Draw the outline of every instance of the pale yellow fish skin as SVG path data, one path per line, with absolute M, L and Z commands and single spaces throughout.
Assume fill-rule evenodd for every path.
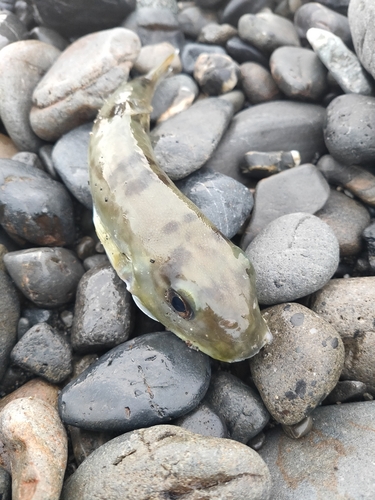
M 228 362 L 240 361 L 255 355 L 270 338 L 269 330 L 260 313 L 256 297 L 254 270 L 245 254 L 222 235 L 197 207 L 180 192 L 157 164 L 148 135 L 150 104 L 156 82 L 169 68 L 171 57 L 162 66 L 148 75 L 131 81 L 120 87 L 105 104 L 99 113 L 91 135 L 89 151 L 90 183 L 96 215 L 94 221 L 98 235 L 114 268 L 127 285 L 128 289 L 156 319 L 177 335 L 213 358 Z M 172 288 L 188 302 L 193 313 L 191 318 L 184 318 L 171 306 L 169 292 Z

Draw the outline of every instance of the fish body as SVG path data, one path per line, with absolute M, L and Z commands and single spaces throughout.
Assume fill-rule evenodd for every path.
M 191 201 L 182 194 L 157 164 L 148 135 L 152 96 L 157 81 L 169 68 L 172 56 L 158 68 L 147 75 L 133 80 L 121 86 L 103 106 L 94 124 L 89 146 L 90 183 L 94 205 L 94 221 L 97 233 L 113 266 L 141 309 L 191 345 L 218 360 L 233 362 L 253 356 L 270 338 L 270 333 L 260 313 L 256 296 L 254 270 L 246 255 L 219 232 Z

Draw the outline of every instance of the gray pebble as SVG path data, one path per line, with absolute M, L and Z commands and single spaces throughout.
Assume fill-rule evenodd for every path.
M 23 163 L 28 166 L 34 168 L 44 171 L 44 167 L 41 161 L 36 153 L 28 152 L 18 152 L 18 153 L 14 155 L 11 159 L 18 162 Z
M 362 234 L 362 236 L 366 243 L 367 249 L 368 259 L 370 266 L 373 271 L 375 271 L 375 220 L 374 222 L 366 227 Z
M 253 62 L 246 62 L 240 66 L 241 76 L 241 84 L 247 98 L 252 104 L 257 104 L 273 100 L 280 99 L 281 94 L 270 72 L 261 65 Z
M 228 23 L 232 25 L 236 27 L 241 16 L 245 14 L 254 14 L 260 11 L 265 8 L 270 7 L 272 3 L 270 0 L 229 0 L 224 9 L 221 15 L 221 23 Z
M 348 18 L 354 46 L 357 56 L 366 70 L 375 78 L 375 64 L 373 56 L 373 50 L 375 42 L 375 32 L 374 28 L 375 18 L 375 5 L 371 2 L 364 0 L 351 0 L 349 5 Z
M 185 35 L 190 38 L 195 40 L 199 35 L 203 27 L 208 24 L 217 21 L 217 16 L 216 12 L 212 11 L 204 10 L 194 4 L 187 4 L 188 6 L 182 9 L 178 14 L 178 20 L 180 28 Z
M 0 18 L 0 50 L 7 45 L 27 38 L 27 31 L 26 27 L 19 19 L 15 14 L 6 10 L 2 10 Z
M 205 94 L 212 96 L 223 94 L 232 90 L 237 84 L 240 73 L 237 63 L 227 55 L 219 54 L 209 54 L 201 53 L 197 59 L 194 66 L 194 78 Z
M 96 254 L 94 255 L 86 258 L 83 262 L 83 266 L 86 271 L 102 265 L 110 263 L 106 254 Z
M 307 435 L 312 429 L 313 425 L 313 421 L 311 416 L 309 415 L 302 420 L 298 423 L 293 425 L 288 425 L 282 424 L 282 428 L 285 434 L 293 439 L 299 439 Z
M 194 101 L 198 94 L 198 87 L 194 80 L 188 75 L 181 74 L 172 76 L 161 81 L 159 85 L 156 88 L 152 101 L 151 121 L 164 121 L 174 115 L 189 108 Z
M 132 323 L 132 302 L 130 294 L 123 283 L 109 264 L 101 267 L 95 267 L 84 275 L 78 284 L 73 325 L 71 336 L 72 345 L 75 351 L 86 353 L 107 350 L 127 340 L 129 336 Z
M 363 382 L 351 380 L 344 380 L 338 382 L 335 387 L 325 399 L 323 402 L 324 405 L 332 405 L 332 404 L 349 402 L 350 401 L 361 400 L 363 396 L 367 389 L 367 386 Z
M 280 151 L 268 152 L 250 151 L 245 154 L 243 161 L 240 166 L 242 173 L 253 178 L 260 179 L 268 177 L 297 166 L 300 164 L 300 156 L 298 151 L 293 150 L 291 151 Z
M 184 72 L 189 74 L 193 74 L 194 68 L 195 63 L 200 54 L 205 53 L 209 54 L 216 53 L 225 55 L 226 53 L 224 49 L 221 46 L 196 43 L 186 43 L 181 52 L 181 60 Z
M 233 108 L 234 115 L 242 109 L 245 102 L 245 97 L 242 91 L 238 90 L 234 90 L 225 94 L 222 94 L 219 98 L 224 100 L 230 102 Z
M 313 215 L 302 213 L 293 213 L 278 218 L 266 226 L 250 244 L 246 250 L 247 255 L 255 268 L 256 276 L 256 286 L 259 303 L 269 305 L 294 300 L 305 296 L 318 290 L 326 284 L 335 272 L 339 263 L 339 247 L 337 239 L 329 226 Z
M 89 184 L 88 161 L 88 149 L 91 129 L 93 124 L 90 122 L 74 129 L 61 137 L 54 146 L 52 153 L 52 160 L 55 169 L 66 186 L 75 197 L 79 201 L 87 208 L 92 209 L 92 199 Z
M 273 342 L 265 346 L 260 353 L 249 360 L 253 379 L 267 408 L 275 420 L 286 425 L 295 425 L 308 416 L 331 391 L 335 386 L 339 378 L 344 363 L 344 347 L 340 336 L 336 330 L 319 316 L 302 305 L 295 303 L 288 303 L 271 307 L 262 312 L 273 336 Z
M 11 359 L 13 363 L 47 380 L 52 383 L 59 383 L 65 380 L 72 371 L 72 358 L 70 346 L 65 338 L 56 332 L 46 323 L 39 323 L 28 330 L 16 344 L 11 353 Z
M 229 55 L 235 60 L 239 63 L 254 62 L 261 65 L 267 69 L 269 65 L 268 58 L 261 53 L 258 49 L 242 40 L 237 36 L 235 36 L 229 40 L 226 44 L 226 50 Z
M 185 179 L 177 183 L 177 186 L 204 214 L 228 239 L 232 238 L 240 229 L 248 217 L 252 209 L 254 203 L 252 194 L 244 185 L 233 179 L 217 172 L 211 172 L 204 169 L 192 174 Z
M 240 500 L 270 500 L 271 479 L 268 470 L 263 461 L 255 451 L 241 444 L 224 439 L 199 436 L 176 426 L 160 425 L 146 429 L 141 429 L 118 437 L 106 443 L 87 458 L 65 484 L 61 500 L 90 500 L 94 497 L 98 500 L 116 500 L 120 498 L 124 500 L 141 500 L 182 497 L 191 498 L 213 500 L 223 499 Z M 103 484 L 111 486 L 103 490 Z
M 65 50 L 70 43 L 56 31 L 50 28 L 43 26 L 36 26 L 31 30 L 29 34 L 29 38 L 41 41 L 41 42 L 49 44 L 55 47 L 61 51 Z
M 209 23 L 202 27 L 201 31 L 198 38 L 198 42 L 211 44 L 218 45 L 224 45 L 232 37 L 237 35 L 237 31 L 232 25 L 228 24 Z
M 213 437 L 222 438 L 228 438 L 228 433 L 227 428 L 225 423 L 221 416 L 216 412 L 206 403 L 200 403 L 193 411 L 185 415 L 174 421 L 174 424 L 196 434 Z
M 4 271 L 0 270 L 0 381 L 3 377 L 9 362 L 9 356 L 11 351 L 17 340 L 17 328 L 20 315 L 20 310 L 19 299 L 15 288 L 7 274 Z

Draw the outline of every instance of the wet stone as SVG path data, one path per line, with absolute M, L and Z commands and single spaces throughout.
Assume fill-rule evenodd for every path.
M 154 95 L 152 101 L 151 121 L 156 121 L 161 122 L 190 107 L 190 106 L 194 101 L 198 94 L 198 87 L 194 80 L 188 75 L 181 74 L 172 76 L 161 81 L 157 87 Z
M 197 59 L 194 66 L 194 78 L 204 93 L 213 96 L 223 94 L 232 90 L 237 84 L 240 73 L 239 67 L 236 62 L 232 60 L 229 56 L 220 54 L 206 54 L 202 53 Z
M 17 340 L 17 329 L 20 313 L 19 299 L 15 288 L 10 278 L 2 269 L 0 272 L 0 381 L 3 377 L 9 362 L 9 356 L 11 351 Z
M 61 52 L 50 45 L 34 40 L 25 40 L 10 44 L 1 51 L 0 58 L 0 94 L 7 97 L 0 99 L 0 112 L 2 121 L 9 135 L 19 150 L 37 152 L 44 142 L 35 134 L 30 125 L 29 115 L 32 104 L 32 94 L 36 85 L 58 57 Z
M 312 413 L 313 421 L 313 429 L 306 437 L 296 440 L 289 438 L 278 428 L 268 433 L 265 445 L 259 452 L 269 467 L 272 479 L 272 490 L 271 497 L 280 500 L 315 500 L 320 497 L 335 500 L 346 498 L 353 500 L 371 500 L 375 487 L 375 468 L 373 460 L 375 402 L 364 402 L 318 408 Z
M 73 326 L 71 334 L 72 345 L 75 351 L 86 353 L 103 351 L 124 342 L 128 339 L 133 321 L 132 314 L 132 302 L 130 294 L 126 289 L 125 283 L 118 277 L 111 265 L 105 265 L 101 267 L 95 267 L 83 276 L 77 288 Z
M 339 263 L 339 247 L 338 242 L 331 228 L 317 217 L 304 213 L 292 213 L 278 218 L 266 226 L 247 247 L 246 253 L 255 268 L 256 276 L 256 286 L 258 299 L 261 304 L 269 305 L 298 299 L 318 290 L 328 282 L 335 272 Z
M 344 381 L 339 381 L 335 387 L 322 403 L 325 405 L 332 405 L 332 404 L 349 402 L 350 401 L 361 400 L 363 396 L 367 389 L 365 384 L 362 382 L 351 380 L 342 380 Z
M 47 141 L 54 141 L 58 139 L 64 134 L 82 124 L 93 119 L 105 100 L 120 84 L 127 80 L 130 70 L 140 51 L 140 41 L 137 35 L 131 31 L 123 28 L 116 28 L 109 30 L 90 34 L 75 41 L 60 56 L 36 87 L 33 93 L 33 106 L 30 113 L 30 120 L 32 128 L 37 135 Z M 91 64 L 85 64 L 89 60 Z
M 117 346 L 103 356 L 63 389 L 60 396 L 59 407 L 61 418 L 65 423 L 90 430 L 122 432 L 169 421 L 189 412 L 199 404 L 207 389 L 210 377 L 210 367 L 209 358 L 200 352 L 192 350 L 182 341 L 170 332 L 160 332 L 142 336 Z
M 295 99 L 310 101 L 319 101 L 328 90 L 327 79 L 327 72 L 324 66 L 318 57 L 312 50 L 299 47 L 280 47 L 273 52 L 270 61 L 270 65 L 272 76 L 280 89 L 286 96 Z
M 174 116 L 155 127 L 151 133 L 151 139 L 156 158 L 160 166 L 172 180 L 180 179 L 199 169 L 209 158 L 219 142 L 233 115 L 233 108 L 230 103 L 218 98 L 208 98 L 198 101 L 186 110 Z
M 370 78 L 363 69 L 359 60 L 355 54 L 347 48 L 342 39 L 326 30 L 317 28 L 310 28 L 306 35 L 309 42 L 321 60 L 339 84 L 346 94 L 352 94 L 372 95 L 374 90 L 373 84 Z
M 221 416 L 227 427 L 229 435 L 231 439 L 245 444 L 258 434 L 259 434 L 269 421 L 269 414 L 258 394 L 252 389 L 232 374 L 224 372 L 219 372 L 212 377 L 208 391 L 203 401 L 210 405 L 217 414 Z
M 209 23 L 204 26 L 201 31 L 198 38 L 198 42 L 211 44 L 218 45 L 224 45 L 231 38 L 237 35 L 237 31 L 232 25 L 226 24 Z
M 241 85 L 248 100 L 253 104 L 258 104 L 260 103 L 278 99 L 282 96 L 270 72 L 261 65 L 253 62 L 246 62 L 240 66 L 241 78 Z
M 56 31 L 50 28 L 42 26 L 35 26 L 29 33 L 29 38 L 32 39 L 41 41 L 41 42 L 49 44 L 61 51 L 65 50 L 70 43 Z
M 362 204 L 335 190 L 331 190 L 330 195 L 324 207 L 314 214 L 331 227 L 339 243 L 340 249 L 340 256 L 347 256 L 354 255 L 360 252 L 362 248 L 362 232 L 370 224 L 370 216 L 368 210 Z
M 88 149 L 91 129 L 93 124 L 90 122 L 74 129 L 61 137 L 57 142 L 53 148 L 52 155 L 52 160 L 54 168 L 66 186 L 76 199 L 82 203 L 87 208 L 92 209 L 92 199 L 89 184 L 88 161 Z
M 268 68 L 268 60 L 258 49 L 251 45 L 241 40 L 239 37 L 235 36 L 229 40 L 226 44 L 226 50 L 229 55 L 235 60 L 239 63 L 252 62 L 256 63 Z
M 282 46 L 300 46 L 300 42 L 296 31 L 292 22 L 289 20 L 269 12 L 263 12 L 256 14 L 246 14 L 241 17 L 238 23 L 238 30 L 240 38 L 244 41 L 249 43 L 259 49 L 264 55 L 271 55 L 273 51 Z
M 121 435 L 105 444 L 87 458 L 65 484 L 61 500 L 90 500 L 94 497 L 98 500 L 114 500 L 120 498 L 124 500 L 146 500 L 150 498 L 175 498 L 182 495 L 210 500 L 225 498 L 236 500 L 270 500 L 271 479 L 267 468 L 256 452 L 241 444 L 224 439 L 199 436 L 177 426 L 160 425 L 146 429 L 142 429 Z M 110 489 L 103 490 L 103 484 L 110 485 Z
M 324 206 L 329 197 L 330 191 L 328 183 L 315 166 L 311 164 L 305 164 L 295 168 L 281 172 L 268 178 L 264 179 L 257 184 L 255 194 L 255 204 L 251 219 L 249 224 L 246 228 L 241 245 L 244 250 L 259 232 L 266 228 L 269 223 L 284 215 L 299 212 L 309 213 L 313 214 Z
M 2 11 L 0 21 L 0 49 L 11 43 L 22 40 L 27 38 L 27 30 L 25 25 L 20 21 L 18 17 L 11 12 Z M 1 9 L 3 8 L 0 4 Z
M 269 412 L 277 422 L 287 425 L 294 425 L 300 422 L 311 413 L 332 390 L 338 381 L 344 363 L 344 348 L 339 334 L 332 326 L 312 311 L 297 303 L 287 303 L 268 308 L 263 313 L 273 337 L 273 342 L 267 345 L 255 356 L 249 360 L 253 379 Z
M 276 174 L 294 167 L 299 166 L 300 162 L 300 156 L 298 151 L 293 150 L 291 151 L 277 151 L 265 153 L 266 152 L 251 151 L 245 154 L 243 161 L 240 165 L 241 170 L 243 174 L 258 179 L 264 178 Z
M 362 0 L 351 0 L 348 12 L 348 18 L 354 46 L 357 55 L 365 69 L 375 78 L 375 65 L 373 57 L 373 49 L 375 41 L 374 20 L 375 22 L 375 6 L 373 3 Z
M 210 23 L 215 23 L 217 20 L 217 16 L 215 11 L 204 10 L 200 8 L 195 4 L 191 4 L 191 6 L 188 6 L 179 12 L 177 16 L 180 28 L 185 35 L 190 38 L 195 40 L 199 35 L 203 27 Z
M 222 417 L 216 412 L 206 403 L 201 403 L 191 412 L 174 421 L 174 424 L 196 434 L 213 437 L 222 438 L 228 438 L 228 433 L 226 425 Z
M 230 0 L 225 7 L 222 13 L 221 18 L 221 22 L 226 23 L 232 24 L 233 26 L 237 26 L 239 19 L 245 14 L 255 14 L 263 9 L 271 6 L 270 0 Z
M 72 251 L 62 248 L 45 248 L 42 247 L 10 252 L 4 256 L 4 262 L 8 272 L 10 274 L 16 285 L 26 297 L 40 307 L 54 307 L 65 304 L 71 301 L 74 297 L 78 283 L 84 273 L 84 269 L 78 259 Z
M 207 54 L 211 54 L 213 53 L 226 55 L 226 51 L 220 46 L 216 45 L 203 44 L 197 43 L 186 43 L 181 52 L 181 60 L 184 72 L 189 74 L 193 74 L 195 63 L 200 54 L 204 53 Z
M 39 323 L 28 330 L 16 344 L 11 353 L 11 358 L 12 362 L 25 369 L 47 380 L 52 383 L 59 383 L 65 380 L 72 371 L 72 359 L 70 347 L 66 339 L 61 335 L 56 332 L 46 323 Z
M 192 174 L 188 177 L 177 183 L 177 186 L 204 214 L 228 239 L 232 238 L 240 229 L 248 217 L 253 207 L 253 197 L 251 193 L 244 185 L 233 179 L 217 172 L 213 172 L 202 169 Z

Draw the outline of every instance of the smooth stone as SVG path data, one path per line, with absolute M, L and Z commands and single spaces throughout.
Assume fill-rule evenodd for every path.
M 248 151 L 257 151 L 298 150 L 301 156 L 301 163 L 311 162 L 317 154 L 321 156 L 326 150 L 323 137 L 323 124 L 325 116 L 325 109 L 317 105 L 287 101 L 277 101 L 261 104 L 251 107 L 236 114 L 218 146 L 205 166 L 245 182 L 246 178 L 240 174 L 238 167 L 244 156 Z
M 149 45 L 142 47 L 134 64 L 134 71 L 141 74 L 145 74 L 162 64 L 166 58 L 173 54 L 175 54 L 170 66 L 173 73 L 180 73 L 182 68 L 180 58 L 176 51 L 175 47 L 170 42 L 161 42 L 161 43 Z
M 364 402 L 317 408 L 312 414 L 314 426 L 309 435 L 299 440 L 294 440 L 286 436 L 277 428 L 268 433 L 266 443 L 259 453 L 269 467 L 273 481 L 271 497 L 278 500 L 314 500 L 319 499 L 339 500 L 346 498 L 353 500 L 372 500 L 375 487 L 375 467 L 373 457 L 373 451 L 375 443 L 374 424 L 375 402 Z
M 320 0 L 320 3 L 325 6 L 340 13 L 341 14 L 346 16 L 348 13 L 348 7 L 351 0 Z
M 162 80 L 158 86 L 157 86 L 151 103 L 152 109 L 150 116 L 151 121 L 156 121 L 161 122 L 189 108 L 199 93 L 198 87 L 194 80 L 189 76 L 181 73 Z
M 323 402 L 324 405 L 333 405 L 333 404 L 349 402 L 350 401 L 361 400 L 363 396 L 367 389 L 366 385 L 362 382 L 350 380 L 342 380 L 344 381 L 339 381 L 335 387 L 325 399 Z
M 18 150 L 12 139 L 4 134 L 0 133 L 0 158 L 11 158 L 16 154 L 17 154 Z
M 181 59 L 183 71 L 188 74 L 193 74 L 195 63 L 200 54 L 204 53 L 206 54 L 217 53 L 225 55 L 226 53 L 224 49 L 220 46 L 216 45 L 203 44 L 197 43 L 186 43 L 183 48 L 181 52 Z
M 35 134 L 30 125 L 29 116 L 32 105 L 32 95 L 35 87 L 60 54 L 59 50 L 47 44 L 33 40 L 25 40 L 10 44 L 2 49 L 0 55 L 0 92 L 3 97 L 0 101 L 0 112 L 2 121 L 9 135 L 19 150 L 37 152 L 44 142 Z
M 241 79 L 241 85 L 248 100 L 253 104 L 258 104 L 274 100 L 280 99 L 281 94 L 270 72 L 260 64 L 252 62 L 247 62 L 240 65 Z
M 252 389 L 232 374 L 225 372 L 219 372 L 212 376 L 209 388 L 203 401 L 212 407 L 216 413 L 221 416 L 227 427 L 230 439 L 246 444 L 254 437 L 260 433 L 269 421 L 270 416 L 261 399 L 258 393 Z
M 259 49 L 264 55 L 271 55 L 273 51 L 282 46 L 300 46 L 300 42 L 294 26 L 291 21 L 280 16 L 276 15 L 271 12 L 263 12 L 256 14 L 245 14 L 239 19 L 238 26 L 239 35 L 242 40 L 249 43 Z
M 285 434 L 290 437 L 294 439 L 299 439 L 307 435 L 312 429 L 313 425 L 313 421 L 311 416 L 307 416 L 302 420 L 298 423 L 290 426 L 282 424 L 282 428 Z
M 11 12 L 2 9 L 0 17 L 0 50 L 7 45 L 27 38 L 27 30 L 26 26 L 22 23 L 16 15 Z
M 170 332 L 160 332 L 141 336 L 117 346 L 103 356 L 63 389 L 60 395 L 59 404 L 60 416 L 65 423 L 90 430 L 123 432 L 166 422 L 187 413 L 197 406 L 207 391 L 210 377 L 210 365 L 209 358 L 200 352 L 192 350 L 182 341 Z
M 218 97 L 231 103 L 233 110 L 234 114 L 242 110 L 243 107 L 245 102 L 245 98 L 244 93 L 240 90 L 235 89 L 235 90 L 226 93 Z
M 191 107 L 163 122 L 154 128 L 150 135 L 156 159 L 161 167 L 172 180 L 177 180 L 185 177 L 198 169 L 209 159 L 219 142 L 233 115 L 233 107 L 229 102 L 216 98 L 207 98 L 194 103 Z
M 237 27 L 239 19 L 245 14 L 254 14 L 260 11 L 265 8 L 270 7 L 272 3 L 270 0 L 229 0 L 224 9 L 221 15 L 221 22 L 231 24 Z
M 14 155 L 13 155 L 11 159 L 18 162 L 23 163 L 29 167 L 36 168 L 43 171 L 45 170 L 41 161 L 36 153 L 28 152 L 19 152 Z
M 223 234 L 230 239 L 238 232 L 250 214 L 254 203 L 252 194 L 244 185 L 233 179 L 217 172 L 210 172 L 205 169 L 201 169 L 188 177 L 177 183 L 177 187 L 189 198 L 220 231 Z
M 113 438 L 113 434 L 109 433 L 88 431 L 77 427 L 72 426 L 68 426 L 68 429 L 72 444 L 73 452 L 76 463 L 78 466 L 93 452 L 98 448 Z
M 65 337 L 55 331 L 51 326 L 46 323 L 39 323 L 28 330 L 16 344 L 11 353 L 11 361 L 24 369 L 29 371 L 43 378 L 52 383 L 60 383 L 66 379 L 72 370 L 72 356 L 70 346 Z
M 33 308 L 23 308 L 22 311 L 22 316 L 29 321 L 30 327 L 35 325 L 38 323 L 47 323 L 52 324 L 56 316 L 53 311 L 47 309 Z
M 11 500 L 11 475 L 2 467 L 0 467 L 0 498 L 3 500 Z
M 50 383 L 46 381 L 41 378 L 34 378 L 6 396 L 0 399 L 0 412 L 10 402 L 20 398 L 36 398 L 41 400 L 48 404 L 57 409 L 57 402 L 59 391 L 59 387 Z
M 77 243 L 74 250 L 78 257 L 82 260 L 86 259 L 86 258 L 95 254 L 95 247 L 97 242 L 90 236 L 83 236 Z
M 368 259 L 370 266 L 373 271 L 375 271 L 375 222 L 372 222 L 374 223 L 368 225 L 365 229 L 362 234 L 362 236 L 366 243 L 367 249 Z
M 237 31 L 234 27 L 229 24 L 208 23 L 202 27 L 202 28 L 197 41 L 201 43 L 205 43 L 217 45 L 224 45 L 231 38 L 237 35 Z
M 276 421 L 285 425 L 296 425 L 310 414 L 331 391 L 338 381 L 344 362 L 344 347 L 339 334 L 332 326 L 311 310 L 297 303 L 284 303 L 267 309 L 262 313 L 273 335 L 273 342 L 267 345 L 255 356 L 249 360 L 253 380 L 268 410 Z
M 271 478 L 263 461 L 255 451 L 239 443 L 224 439 L 199 436 L 177 426 L 160 425 L 145 429 L 141 429 L 121 435 L 106 443 L 87 458 L 65 484 L 61 500 L 90 500 L 94 497 L 98 500 L 116 500 L 120 498 L 124 500 L 142 500 L 180 497 L 213 500 L 221 499 L 242 500 L 270 500 Z M 110 485 L 110 489 L 103 490 L 103 485 Z
M 20 306 L 17 292 L 10 278 L 4 271 L 0 270 L 0 380 L 2 379 L 8 366 L 10 353 L 17 340 L 17 327 L 20 315 Z
M 206 95 L 213 96 L 220 95 L 232 91 L 237 84 L 240 74 L 239 68 L 237 64 L 233 59 L 226 55 L 220 54 L 209 54 L 201 53 L 197 59 L 194 66 L 194 78 L 202 90 Z
M 241 172 L 246 175 L 256 179 L 262 179 L 300 165 L 300 156 L 298 151 L 293 150 L 291 151 L 277 151 L 265 153 L 266 152 L 250 151 L 245 154 L 243 161 L 240 166 Z
M 364 0 L 351 0 L 349 5 L 348 14 L 348 19 L 354 47 L 358 57 L 365 69 L 375 78 L 375 64 L 373 56 L 373 49 L 375 42 L 375 33 L 374 29 L 375 15 L 375 5 L 371 2 Z
M 258 49 L 247 43 L 242 41 L 237 35 L 229 40 L 226 44 L 226 50 L 229 55 L 235 60 L 239 63 L 252 62 L 259 64 L 267 68 L 269 65 L 268 60 Z
M 52 154 L 53 148 L 52 144 L 46 144 L 39 149 L 39 157 L 43 165 L 45 171 L 49 174 L 52 179 L 56 180 L 60 180 L 60 178 L 55 169 L 52 160 Z
M 86 258 L 83 262 L 83 266 L 86 271 L 90 271 L 88 270 L 95 268 L 93 267 L 101 266 L 105 264 L 108 264 L 109 262 L 108 258 L 106 254 L 96 254 L 94 255 Z
M 4 262 L 8 272 L 14 281 L 16 285 L 26 297 L 40 307 L 56 307 L 70 302 L 74 297 L 78 283 L 84 272 L 82 265 L 72 251 L 60 247 L 48 248 L 42 247 L 10 252 L 4 256 Z
M 342 193 L 332 189 L 329 197 L 326 203 L 322 209 L 314 214 L 331 227 L 339 243 L 341 257 L 345 256 L 356 255 L 362 250 L 362 233 L 370 222 L 370 216 L 368 210 L 359 202 L 350 198 Z
M 55 30 L 48 28 L 44 26 L 35 26 L 29 33 L 29 38 L 41 41 L 41 42 L 49 44 L 61 51 L 65 50 L 69 44 L 69 42 Z
M 67 439 L 65 431 L 57 412 L 52 406 L 37 398 L 19 398 L 7 404 L 0 414 L 0 438 L 10 456 L 12 475 L 12 499 L 40 500 L 38 499 L 59 500 L 67 461 Z
M 365 71 L 356 55 L 351 51 L 347 47 L 341 38 L 323 29 L 315 28 L 310 28 L 306 34 L 307 39 L 316 53 L 343 90 L 346 94 L 353 94 L 372 95 L 374 91 L 374 87 L 373 83 Z
M 327 71 L 317 55 L 310 49 L 298 47 L 280 47 L 273 52 L 270 61 L 271 74 L 274 80 L 282 92 L 288 97 L 292 99 L 311 101 L 319 101 L 328 90 L 327 77 Z
M 106 0 L 76 0 L 73 2 L 67 2 L 64 0 L 32 0 L 27 3 L 32 5 L 34 18 L 38 25 L 42 25 L 54 29 L 62 35 L 68 38 L 81 36 L 88 33 L 118 26 L 119 22 L 127 17 L 131 11 L 135 8 L 135 0 L 126 0 L 111 2 L 110 7 Z
M 310 213 L 313 214 L 324 206 L 329 197 L 330 191 L 328 183 L 315 166 L 311 164 L 306 164 L 284 171 L 258 182 L 255 193 L 255 205 L 249 225 L 246 227 L 241 244 L 242 249 L 246 249 L 253 239 L 270 223 L 281 216 L 298 212 Z
M 204 10 L 199 7 L 195 4 L 187 4 L 188 6 L 180 11 L 177 16 L 180 29 L 181 29 L 184 34 L 191 39 L 195 40 L 199 35 L 201 31 L 204 26 L 210 23 L 215 23 L 217 20 L 217 15 L 215 11 Z
M 36 87 L 33 93 L 33 106 L 30 113 L 30 122 L 33 130 L 38 136 L 47 141 L 55 141 L 72 129 L 88 121 L 92 120 L 105 101 L 119 85 L 128 79 L 130 70 L 138 56 L 141 47 L 139 38 L 136 34 L 129 30 L 120 27 L 87 35 L 73 42 L 60 56 Z M 85 63 L 90 60 L 89 66 Z
M 347 17 L 317 2 L 309 2 L 299 7 L 294 16 L 294 24 L 300 38 L 306 38 L 307 31 L 311 28 L 317 28 L 324 29 L 334 34 L 342 39 L 346 45 L 351 45 L 352 41 L 351 33 Z
M 221 416 L 216 412 L 206 403 L 200 403 L 193 411 L 181 417 L 174 421 L 174 424 L 193 433 L 205 436 L 220 438 L 228 438 L 228 433 L 227 428 L 225 423 Z
M 106 350 L 128 340 L 133 322 L 131 294 L 126 290 L 125 283 L 118 277 L 111 265 L 107 264 L 101 267 L 96 267 L 84 274 L 78 286 L 71 337 L 72 346 L 75 351 L 86 353 Z
M 70 197 L 64 186 L 59 182 L 53 180 L 43 171 L 13 160 L 0 159 L 0 202 L 3 207 L 0 217 L 0 222 L 9 235 L 21 244 L 27 242 L 43 246 L 67 245 L 73 243 L 75 236 L 73 205 Z
M 374 306 L 375 302 L 375 276 L 332 280 L 312 297 L 310 301 L 310 307 L 322 318 L 333 326 L 341 336 L 344 342 L 346 355 L 344 368 L 342 374 L 342 379 L 359 381 L 367 384 L 367 391 L 375 396 L 375 366 L 373 361 L 375 356 Z
M 249 245 L 245 252 L 255 269 L 256 275 L 256 286 L 258 299 L 261 304 L 270 305 L 295 300 L 318 290 L 328 282 L 335 272 L 339 263 L 339 244 L 331 228 L 317 217 L 306 213 L 292 213 L 278 218 L 266 226 Z
M 375 176 L 365 168 L 355 165 L 344 165 L 337 161 L 330 155 L 325 155 L 319 159 L 317 167 L 330 184 L 343 187 L 359 198 L 363 202 L 371 206 L 375 206 Z
M 82 203 L 87 209 L 92 209 L 92 199 L 89 184 L 88 157 L 88 150 L 92 123 L 90 122 L 74 129 L 61 137 L 53 147 L 52 156 L 53 165 L 58 174 L 66 186 L 76 199 Z

